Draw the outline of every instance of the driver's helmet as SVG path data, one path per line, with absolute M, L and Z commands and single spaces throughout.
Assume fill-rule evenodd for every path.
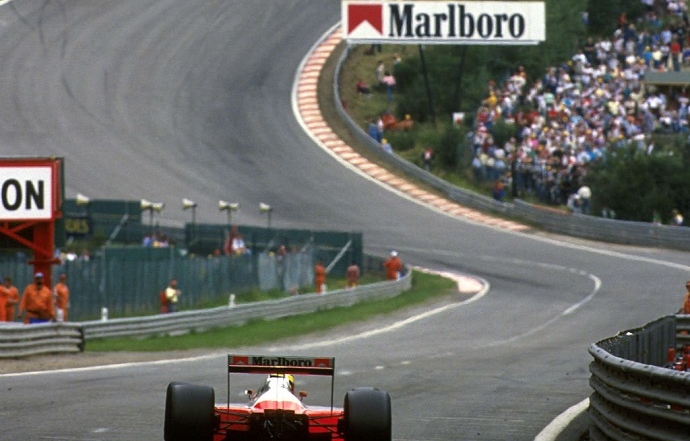
M 266 382 L 267 385 L 272 383 L 279 387 L 284 387 L 291 391 L 289 392 L 294 392 L 294 379 L 293 375 L 289 374 L 270 374 L 267 379 Z

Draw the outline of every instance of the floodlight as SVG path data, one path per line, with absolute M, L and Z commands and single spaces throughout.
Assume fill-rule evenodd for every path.
M 220 211 L 224 211 L 226 210 L 230 211 L 234 211 L 238 210 L 239 206 L 239 203 L 233 203 L 227 202 L 223 200 L 219 200 L 218 207 Z
M 76 204 L 79 205 L 88 205 L 90 202 L 90 198 L 80 193 L 79 192 L 76 196 Z
M 186 210 L 190 208 L 195 208 L 197 207 L 197 203 L 191 200 L 185 198 L 182 199 L 183 209 Z

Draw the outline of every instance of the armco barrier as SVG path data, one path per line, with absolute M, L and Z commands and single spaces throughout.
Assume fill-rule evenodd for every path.
M 84 346 L 84 339 L 81 325 L 77 323 L 51 323 L 28 325 L 16 323 L 3 323 L 0 327 L 0 358 L 15 358 L 48 353 L 57 353 L 80 352 Z
M 368 284 L 352 289 L 331 291 L 320 295 L 316 294 L 298 295 L 279 300 L 250 303 L 204 310 L 184 311 L 173 314 L 72 323 L 30 325 L 10 324 L 0 327 L 0 358 L 14 358 L 47 353 L 76 352 L 83 350 L 89 339 L 183 334 L 193 331 L 201 331 L 216 327 L 224 327 L 242 324 L 253 319 L 270 319 L 303 314 L 339 307 L 349 306 L 362 301 L 388 299 L 396 296 L 411 287 L 412 276 L 410 271 L 399 280 Z
M 682 349 L 686 329 L 690 328 L 690 316 L 679 315 L 662 318 L 641 328 L 624 332 L 590 346 L 589 351 L 595 360 L 590 364 L 590 384 L 595 392 L 591 395 L 588 414 L 591 420 L 589 439 L 593 441 L 673 441 L 688 440 L 690 432 L 690 373 L 665 367 L 668 362 L 669 347 L 677 353 Z
M 562 212 L 532 204 L 517 199 L 512 203 L 499 202 L 488 196 L 478 194 L 455 186 L 395 154 L 389 154 L 351 118 L 342 105 L 339 88 L 341 70 L 350 50 L 345 49 L 339 57 L 335 71 L 333 94 L 335 106 L 341 118 L 351 132 L 378 160 L 398 169 L 417 180 L 424 183 L 446 195 L 449 199 L 470 208 L 501 215 L 516 220 L 521 220 L 550 232 L 606 242 L 660 247 L 672 249 L 690 250 L 690 227 L 656 226 L 647 222 L 620 221 L 592 216 Z
M 355 289 L 334 291 L 321 294 L 311 294 L 299 295 L 279 300 L 249 303 L 240 305 L 193 311 L 184 311 L 173 314 L 111 320 L 83 322 L 84 337 L 87 343 L 89 339 L 127 336 L 143 336 L 187 333 L 191 331 L 202 331 L 210 328 L 240 325 L 254 319 L 274 319 L 288 316 L 299 315 L 342 306 L 349 306 L 364 300 L 378 300 L 394 297 L 411 286 L 411 275 L 409 274 L 397 282 L 383 282 L 362 286 Z

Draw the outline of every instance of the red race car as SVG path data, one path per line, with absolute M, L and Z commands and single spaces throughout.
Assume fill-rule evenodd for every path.
M 392 437 L 391 401 L 389 394 L 376 388 L 364 387 L 351 389 L 345 394 L 343 408 L 333 407 L 335 359 L 326 357 L 228 355 L 228 377 L 227 404 L 215 404 L 215 391 L 211 387 L 179 382 L 173 382 L 168 385 L 166 397 L 164 436 L 165 441 L 261 441 L 276 440 L 295 441 L 299 440 L 312 441 L 390 441 Z M 307 406 L 303 401 L 307 394 L 303 392 L 294 394 L 294 375 L 322 375 L 331 377 L 331 406 Z M 258 391 L 247 390 L 248 402 L 243 404 L 230 404 L 230 381 L 232 373 L 250 373 L 267 375 L 264 383 Z

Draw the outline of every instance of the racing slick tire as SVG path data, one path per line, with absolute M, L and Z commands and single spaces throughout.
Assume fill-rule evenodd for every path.
M 214 389 L 208 386 L 203 386 L 179 382 L 171 382 L 167 388 L 164 427 L 164 441 L 211 441 L 213 437 L 215 414 L 214 416 L 215 396 Z
M 344 401 L 344 415 L 345 423 L 344 440 L 349 441 L 390 441 L 392 437 L 391 399 L 388 393 L 376 388 L 355 388 L 346 393 Z

